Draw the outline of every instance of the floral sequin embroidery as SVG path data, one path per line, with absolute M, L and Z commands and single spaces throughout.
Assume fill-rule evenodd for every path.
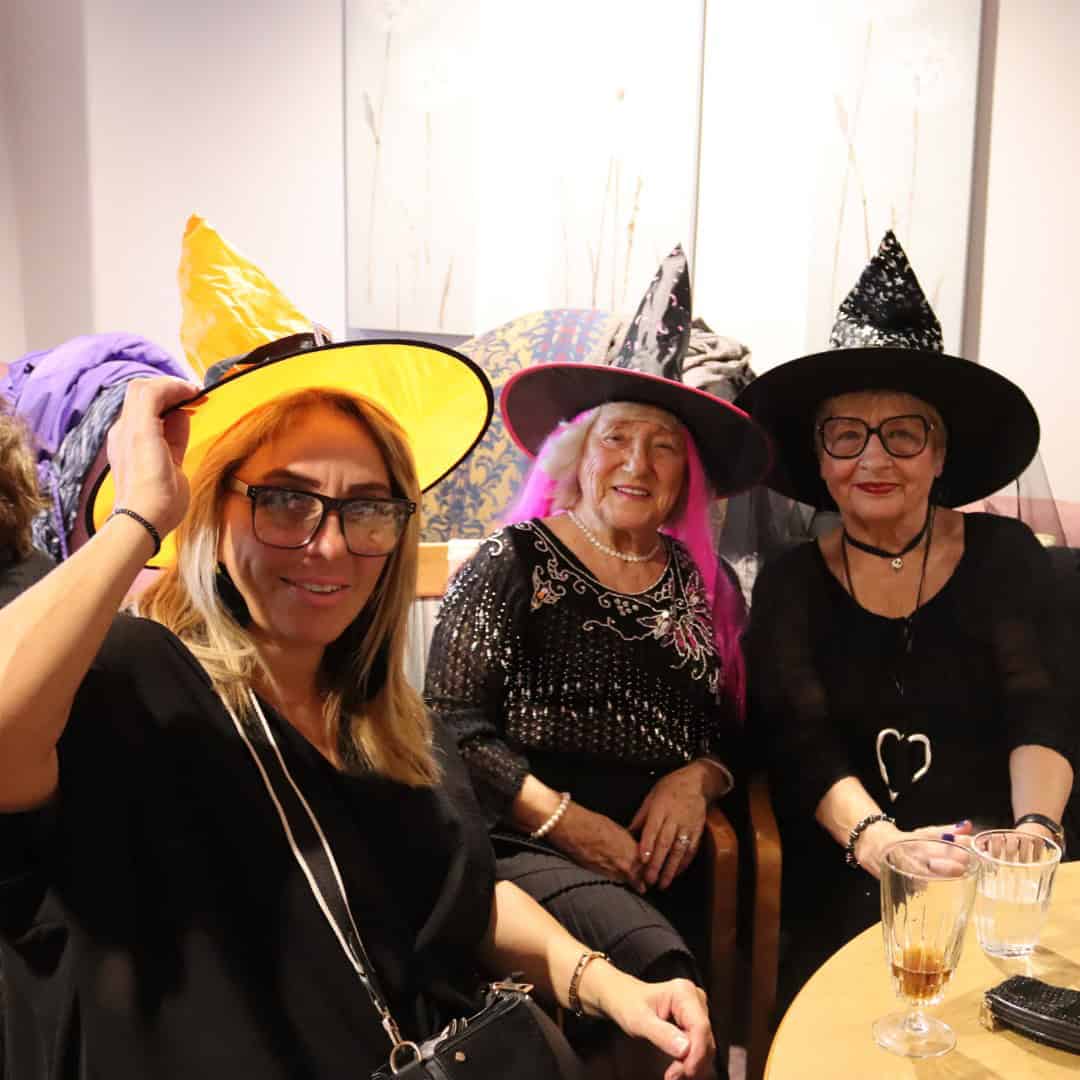
M 533 590 L 529 608 L 534 612 L 540 609 L 546 604 L 556 604 L 565 594 L 565 588 L 557 584 L 545 575 L 541 567 L 537 566 L 533 569 L 532 580 Z
M 691 665 L 691 674 L 696 678 L 709 677 L 710 690 L 717 691 L 720 685 L 718 668 L 712 662 L 715 655 L 715 644 L 711 628 L 707 601 L 699 574 L 694 573 L 685 583 L 682 597 L 674 599 L 669 606 L 651 615 L 641 617 L 637 621 L 649 630 L 662 646 L 673 648 L 681 660 L 675 667 Z
M 600 630 L 612 633 L 627 642 L 654 638 L 661 647 L 672 650 L 678 659 L 672 665 L 673 670 L 685 668 L 694 680 L 706 680 L 711 693 L 718 694 L 722 683 L 711 627 L 709 608 L 700 574 L 678 546 L 672 545 L 668 568 L 655 587 L 640 594 L 624 594 L 607 589 L 600 582 L 573 566 L 539 529 L 527 521 L 513 527 L 531 532 L 535 550 L 546 557 L 532 571 L 531 610 L 535 612 L 545 605 L 555 605 L 566 596 L 568 587 L 579 595 L 591 594 L 600 608 L 612 612 L 605 619 L 586 619 L 582 628 L 588 632 Z

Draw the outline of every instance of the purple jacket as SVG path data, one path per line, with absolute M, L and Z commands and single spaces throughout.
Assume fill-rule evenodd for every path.
M 30 353 L 11 363 L 6 376 L 0 379 L 0 394 L 33 430 L 42 456 L 54 456 L 65 437 L 81 420 L 87 408 L 101 389 L 137 377 L 168 375 L 189 379 L 192 375 L 165 350 L 148 339 L 130 333 L 110 333 L 76 337 L 54 348 Z
M 162 348 L 145 338 L 126 333 L 80 336 L 52 349 L 30 353 L 13 362 L 0 382 L 0 396 L 29 426 L 35 439 L 41 488 L 52 500 L 52 510 L 41 513 L 34 523 L 34 542 L 57 560 L 68 557 L 67 537 L 73 526 L 84 476 L 92 464 L 121 405 L 126 383 L 135 378 L 168 375 L 191 380 L 190 372 Z

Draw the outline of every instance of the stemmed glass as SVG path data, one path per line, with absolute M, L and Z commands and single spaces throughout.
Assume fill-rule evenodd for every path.
M 953 1049 L 957 1038 L 947 1024 L 925 1014 L 924 1009 L 939 1002 L 960 958 L 964 933 L 974 902 L 979 861 L 971 850 L 951 842 L 932 840 L 903 840 L 891 846 L 884 855 L 881 871 L 882 924 L 886 961 L 890 966 L 896 993 L 908 1006 L 907 1011 L 890 1014 L 876 1021 L 872 1029 L 878 1044 L 894 1053 L 917 1058 L 936 1056 Z

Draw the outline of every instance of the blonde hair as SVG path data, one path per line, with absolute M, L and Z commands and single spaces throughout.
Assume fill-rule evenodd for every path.
M 564 511 L 575 507 L 582 497 L 578 473 L 590 431 L 605 411 L 611 412 L 617 409 L 628 419 L 639 419 L 664 424 L 686 437 L 686 428 L 674 415 L 656 406 L 633 402 L 610 402 L 581 413 L 547 440 L 537 464 L 554 482 L 551 505 L 553 512 Z M 669 516 L 673 519 L 680 516 L 684 508 L 687 491 L 685 477 L 679 497 Z
M 12 551 L 19 560 L 30 554 L 32 547 L 32 522 L 35 515 L 46 507 L 46 500 L 39 494 L 34 453 L 29 432 L 25 424 L 18 418 L 0 409 L 0 556 L 5 550 Z
M 217 691 L 235 712 L 249 711 L 248 689 L 263 669 L 252 638 L 228 612 L 215 584 L 226 481 L 259 447 L 281 435 L 314 409 L 331 409 L 355 421 L 371 434 L 389 470 L 392 494 L 420 502 L 419 484 L 407 438 L 395 420 L 374 402 L 344 392 L 308 388 L 253 410 L 228 430 L 208 452 L 192 478 L 190 507 L 176 533 L 177 559 L 139 599 L 140 612 L 166 626 L 184 642 L 205 669 Z M 325 649 L 320 676 L 324 697 L 324 730 L 338 748 L 346 768 L 369 768 L 390 779 L 415 787 L 432 786 L 441 774 L 433 754 L 431 723 L 420 696 L 406 680 L 403 663 L 408 609 L 415 595 L 419 533 L 418 515 L 413 514 L 364 610 L 347 630 Z M 365 700 L 367 682 L 385 662 L 386 680 L 370 700 Z

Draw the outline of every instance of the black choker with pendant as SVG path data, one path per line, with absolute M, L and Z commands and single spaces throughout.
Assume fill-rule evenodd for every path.
M 921 528 L 913 538 L 898 552 L 891 552 L 863 542 L 851 536 L 844 527 L 843 534 L 843 540 L 852 546 L 866 553 L 882 558 L 889 559 L 894 570 L 898 572 L 902 569 L 904 564 L 903 557 L 916 548 L 926 534 L 931 520 L 932 507 L 928 506 L 927 513 Z
M 902 647 L 893 679 L 898 695 L 903 698 L 905 690 L 905 668 L 913 648 L 915 621 L 921 607 L 929 554 L 933 536 L 934 509 L 932 505 L 928 511 L 928 517 L 918 537 L 904 549 L 903 554 L 911 550 L 925 532 L 927 535 L 927 542 L 923 554 L 914 608 L 909 615 L 900 620 L 902 631 Z M 858 604 L 856 593 L 847 554 L 846 540 L 850 540 L 845 531 L 842 535 L 841 552 L 848 591 L 853 602 Z M 881 550 L 865 545 L 872 553 L 876 554 Z M 890 553 L 881 551 L 882 556 L 888 557 Z M 856 543 L 857 547 L 863 546 Z

